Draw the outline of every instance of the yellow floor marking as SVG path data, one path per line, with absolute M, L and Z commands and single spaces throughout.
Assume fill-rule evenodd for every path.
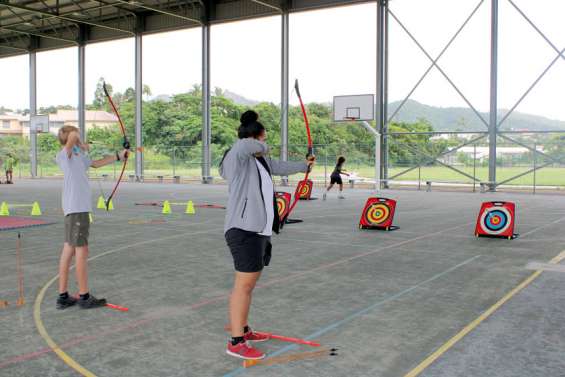
M 517 286 L 509 292 L 501 299 L 482 314 L 466 326 L 458 333 L 450 339 L 403 377 L 416 377 L 458 342 L 477 327 L 482 322 L 486 319 L 518 293 L 534 281 L 542 272 L 542 270 L 537 270 Z M 556 264 L 565 259 L 565 251 L 563 251 L 552 259 L 549 263 Z
M 33 313 L 35 324 L 41 336 L 52 350 L 58 355 L 60 359 L 83 376 L 88 377 L 95 377 L 97 376 L 82 366 L 61 349 L 57 343 L 50 337 L 41 319 L 41 304 L 45 296 L 47 289 L 60 277 L 56 275 L 43 286 L 35 300 Z M 112 249 L 87 259 L 90 261 L 94 260 L 106 255 L 115 253 L 119 251 L 154 242 L 189 236 L 192 235 L 209 233 L 214 231 L 218 232 L 218 229 L 211 229 L 211 230 L 196 232 L 188 234 L 179 234 L 156 239 L 142 241 Z
M 55 282 L 59 278 L 56 276 L 48 282 L 41 290 L 36 298 L 34 308 L 34 320 L 37 328 L 40 334 L 52 350 L 68 365 L 74 369 L 83 376 L 88 377 L 96 377 L 95 375 L 80 365 L 60 348 L 49 335 L 46 330 L 41 319 L 41 303 L 49 286 Z

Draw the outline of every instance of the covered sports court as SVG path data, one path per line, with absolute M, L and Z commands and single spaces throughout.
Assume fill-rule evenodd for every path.
M 360 231 L 356 225 L 369 190 L 357 190 L 345 201 L 301 201 L 294 215 L 305 220 L 302 224 L 288 224 L 274 241 L 273 262 L 259 283 L 251 316 L 255 328 L 319 342 L 325 348 L 338 348 L 338 355 L 247 368 L 224 353 L 227 296 L 231 286 L 231 258 L 221 235 L 224 209 L 196 207 L 196 215 L 184 215 L 184 208 L 173 206 L 172 215 L 163 215 L 159 206 L 135 206 L 146 199 L 225 204 L 226 186 L 171 185 L 124 183 L 115 211 L 96 210 L 93 215 L 90 268 L 94 290 L 106 295 L 109 302 L 129 308 L 128 312 L 109 309 L 82 311 L 75 307 L 62 312 L 55 309 L 57 264 L 62 226 L 57 204 L 43 207 L 44 217 L 55 225 L 20 230 L 23 237 L 26 306 L 2 308 L 2 344 L 1 374 L 8 376 L 140 375 L 201 376 L 418 376 L 465 376 L 486 374 L 496 376 L 558 376 L 563 368 L 564 328 L 561 319 L 565 274 L 553 271 L 537 272 L 527 266 L 533 262 L 558 264 L 563 257 L 562 225 L 565 213 L 554 206 L 559 197 L 521 194 L 480 194 L 391 190 L 386 195 L 397 200 L 396 231 Z M 478 208 L 483 200 L 498 200 L 502 197 L 518 203 L 518 237 L 514 240 L 476 238 L 473 233 Z M 1 282 L 3 299 L 17 297 L 15 258 L 16 233 L 0 232 L 3 272 Z M 273 340 L 259 346 L 272 357 L 315 351 L 317 347 L 302 346 Z M 57 203 L 60 182 L 48 180 L 39 198 L 43 203 Z M 17 196 L 23 199 L 34 191 L 33 182 L 25 182 Z
M 456 22 L 443 12 L 441 1 L 431 2 L 428 18 L 451 20 L 441 48 L 431 53 L 399 7 L 415 0 L 343 1 L 321 0 L 89 1 L 75 0 L 0 1 L 0 57 L 29 56 L 30 168 L 13 186 L 0 185 L 0 201 L 7 204 L 0 211 L 0 376 L 327 376 L 405 377 L 426 376 L 562 376 L 565 369 L 565 326 L 562 322 L 565 293 L 564 200 L 560 183 L 538 188 L 535 175 L 562 165 L 561 149 L 542 148 L 527 137 L 558 136 L 564 132 L 553 128 L 533 130 L 505 127 L 519 107 L 564 58 L 562 47 L 535 17 L 521 0 L 481 0 L 465 2 L 468 12 Z M 216 174 L 218 158 L 213 153 L 214 120 L 212 115 L 211 54 L 215 25 L 264 17 L 280 17 L 280 143 L 273 157 L 288 160 L 303 158 L 307 146 L 289 141 L 290 103 L 295 77 L 290 76 L 292 16 L 304 12 L 374 3 L 376 54 L 374 91 L 362 102 L 346 102 L 332 120 L 366 128 L 371 167 L 368 179 L 347 182 L 347 200 L 321 200 L 328 173 L 313 173 L 310 195 L 319 200 L 300 200 L 291 216 L 303 222 L 286 224 L 280 235 L 273 237 L 274 256 L 258 284 L 250 316 L 255 329 L 318 344 L 314 346 L 273 339 L 258 346 L 268 354 L 263 365 L 250 366 L 225 355 L 227 304 L 233 277 L 232 260 L 222 232 L 229 187 Z M 57 267 L 64 229 L 60 200 L 62 180 L 58 177 L 42 177 L 33 117 L 39 117 L 37 102 L 37 53 L 74 46 L 78 74 L 78 126 L 86 134 L 86 46 L 124 38 L 134 39 L 135 134 L 131 136 L 133 160 L 124 175 L 92 176 L 93 202 L 119 185 L 111 212 L 100 207 L 92 213 L 89 268 L 92 291 L 128 311 L 109 308 L 87 311 L 76 308 L 56 311 Z M 144 162 L 143 40 L 151 34 L 189 28 L 201 29 L 202 50 L 195 56 L 202 61 L 201 84 L 202 143 L 196 179 L 154 177 Z M 440 131 L 397 132 L 391 125 L 431 70 L 440 75 L 481 127 Z M 504 48 L 504 16 L 511 12 L 549 49 L 547 65 L 532 67 L 527 82 L 510 107 L 502 110 L 498 102 L 503 72 L 515 72 L 499 56 Z M 470 44 L 483 46 L 484 98 L 488 111 L 480 110 L 441 60 L 478 16 L 488 37 Z M 426 65 L 422 72 L 390 63 L 393 36 L 400 33 L 415 46 Z M 450 139 L 455 134 L 468 137 L 444 154 L 416 150 L 405 138 L 425 136 Z M 532 165 L 511 171 L 504 168 L 500 145 L 524 148 L 531 156 Z M 397 106 L 390 106 L 391 72 L 400 68 L 415 79 Z M 463 166 L 444 157 L 471 146 L 476 158 L 478 142 L 487 147 L 489 157 L 477 165 Z M 277 181 L 277 190 L 294 195 L 299 175 Z M 394 167 L 390 155 L 399 148 L 419 157 Z M 431 164 L 458 175 L 458 180 L 428 175 Z M 369 209 L 367 198 L 393 199 L 395 207 L 382 200 Z M 383 216 L 394 224 L 390 231 L 379 229 Z M 314 144 L 314 152 L 327 157 L 326 147 Z M 511 185 L 518 179 L 533 177 L 533 183 Z M 495 209 L 480 209 L 484 203 L 493 203 Z M 306 103 L 309 88 L 300 87 Z M 196 213 L 187 213 L 190 201 Z M 165 200 L 171 213 L 163 213 Z

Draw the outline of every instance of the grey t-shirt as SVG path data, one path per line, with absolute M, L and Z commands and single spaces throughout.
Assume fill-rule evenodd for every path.
M 91 164 L 91 159 L 81 150 L 77 151 L 73 151 L 69 159 L 67 151 L 64 147 L 56 156 L 56 161 L 59 167 L 62 171 L 64 175 L 62 199 L 63 212 L 65 216 L 73 213 L 92 212 L 91 194 L 91 190 L 88 178 L 87 172 Z

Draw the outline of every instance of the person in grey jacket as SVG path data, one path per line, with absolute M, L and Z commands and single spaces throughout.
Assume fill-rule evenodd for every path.
M 248 316 L 254 288 L 264 267 L 269 264 L 271 249 L 270 239 L 273 231 L 278 233 L 280 223 L 274 197 L 274 187 L 272 175 L 285 176 L 301 172 L 305 172 L 313 166 L 315 157 L 309 156 L 306 162 L 287 162 L 272 160 L 268 157 L 268 147 L 266 143 L 266 130 L 258 120 L 258 114 L 253 111 L 246 111 L 241 117 L 241 124 L 238 130 L 238 140 L 225 155 L 220 165 L 220 174 L 229 183 L 229 195 L 224 230 L 226 240 L 234 261 L 235 273 L 234 285 L 230 298 L 229 308 L 232 339 L 228 343 L 226 352 L 230 355 L 245 359 L 261 359 L 266 355 L 250 345 L 249 341 L 266 341 L 268 337 L 253 332 L 248 325 Z

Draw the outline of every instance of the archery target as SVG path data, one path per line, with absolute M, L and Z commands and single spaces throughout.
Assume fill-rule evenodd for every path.
M 514 230 L 515 224 L 516 208 L 514 203 L 510 202 L 484 202 L 481 206 L 475 229 L 475 235 L 480 236 L 485 236 L 511 238 L 515 238 Z
M 277 200 L 277 205 L 279 217 L 282 217 L 288 208 L 286 202 L 283 197 L 278 197 Z
M 499 235 L 507 231 L 511 224 L 511 214 L 506 208 L 502 207 L 492 207 L 486 209 L 482 214 L 480 220 L 480 224 L 486 234 Z
M 311 180 L 305 180 L 307 181 L 302 181 L 298 184 L 300 184 L 299 191 L 299 198 L 302 199 L 310 199 L 311 194 L 312 190 L 312 186 L 313 184 Z
M 367 200 L 358 226 L 362 229 L 380 229 L 391 230 L 397 228 L 392 225 L 396 206 L 396 201 L 391 199 L 375 197 L 372 197 Z
M 366 219 L 368 224 L 376 225 L 380 225 L 388 219 L 390 215 L 390 208 L 384 203 L 375 203 L 370 205 L 365 214 Z
M 276 192 L 276 201 L 278 214 L 280 219 L 283 219 L 287 214 L 289 209 L 291 197 L 289 193 L 283 192 Z

